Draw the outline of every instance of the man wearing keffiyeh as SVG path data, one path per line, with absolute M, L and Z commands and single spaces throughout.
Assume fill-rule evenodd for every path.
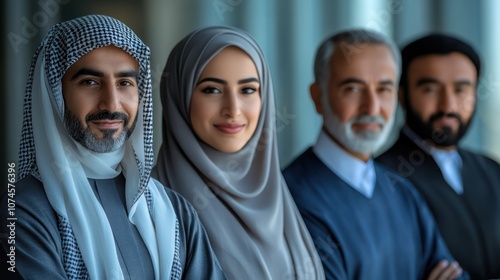
M 16 188 L 15 271 L 27 279 L 225 279 L 219 264 L 213 253 L 203 228 L 192 206 L 180 196 L 149 177 L 153 162 L 152 139 L 152 105 L 149 48 L 123 23 L 108 16 L 90 15 L 55 25 L 40 44 L 33 58 L 26 89 L 24 107 L 24 117 L 19 155 L 18 178 Z M 1 228 L 1 244 L 6 253 L 10 252 L 12 244 L 7 243 L 10 230 L 4 222 Z M 6 222 L 8 215 L 8 198 L 6 194 L 1 199 L 0 217 Z M 9 263 L 2 263 L 1 269 L 8 270 Z

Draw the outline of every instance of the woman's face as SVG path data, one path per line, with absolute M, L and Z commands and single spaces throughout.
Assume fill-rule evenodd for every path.
M 203 71 L 193 91 L 190 106 L 190 117 L 193 128 L 198 137 L 213 148 L 223 152 L 232 153 L 241 150 L 254 134 L 259 118 L 261 106 L 260 83 L 255 65 L 251 58 L 241 49 L 234 47 L 227 47 L 217 54 L 207 65 Z

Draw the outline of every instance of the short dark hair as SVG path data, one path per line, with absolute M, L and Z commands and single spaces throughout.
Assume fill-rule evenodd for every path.
M 403 88 L 405 99 L 408 93 L 408 70 L 409 66 L 413 60 L 419 57 L 427 55 L 445 55 L 454 52 L 460 53 L 468 57 L 474 65 L 476 69 L 478 79 L 479 79 L 481 64 L 479 56 L 472 46 L 458 38 L 442 34 L 434 33 L 415 40 L 404 47 L 401 52 L 402 62 L 402 68 L 400 80 L 400 86 Z

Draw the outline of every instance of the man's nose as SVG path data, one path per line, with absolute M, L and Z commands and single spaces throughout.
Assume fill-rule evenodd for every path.
M 441 94 L 440 92 L 439 105 L 439 109 L 442 111 L 446 113 L 456 112 L 457 102 L 457 97 L 452 87 L 443 87 Z
M 106 110 L 110 112 L 117 112 L 120 106 L 119 97 L 119 93 L 117 89 L 114 85 L 104 85 L 101 91 L 100 95 L 99 106 L 98 110 Z
M 363 113 L 371 116 L 375 116 L 379 115 L 380 111 L 380 102 L 379 97 L 375 89 L 367 89 L 367 91 L 363 98 L 362 105 L 362 111 Z

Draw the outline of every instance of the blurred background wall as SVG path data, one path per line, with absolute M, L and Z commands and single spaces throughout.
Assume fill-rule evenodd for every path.
M 161 105 L 159 99 L 159 81 L 169 53 L 173 46 L 189 32 L 200 27 L 212 25 L 228 25 L 241 28 L 253 35 L 263 50 L 271 69 L 276 96 L 276 109 L 277 131 L 281 165 L 285 166 L 307 147 L 315 142 L 319 129 L 321 119 L 316 113 L 309 97 L 308 87 L 313 80 L 313 59 L 317 46 L 324 38 L 341 29 L 359 27 L 375 29 L 391 37 L 400 47 L 415 38 L 431 32 L 446 32 L 462 38 L 472 44 L 481 55 L 485 70 L 479 85 L 477 114 L 466 137 L 461 144 L 470 149 L 484 153 L 500 161 L 500 52 L 500 1 L 496 0 L 141 0 L 3 0 L 2 5 L 1 76 L 2 146 L 2 176 L 6 176 L 8 163 L 17 161 L 17 153 L 22 121 L 22 109 L 24 89 L 31 59 L 36 47 L 53 24 L 87 14 L 105 14 L 117 18 L 132 28 L 152 50 L 151 64 L 154 89 L 155 131 L 155 153 L 161 143 Z M 391 139 L 385 148 L 393 143 L 401 125 L 402 113 L 398 107 L 396 125 Z

